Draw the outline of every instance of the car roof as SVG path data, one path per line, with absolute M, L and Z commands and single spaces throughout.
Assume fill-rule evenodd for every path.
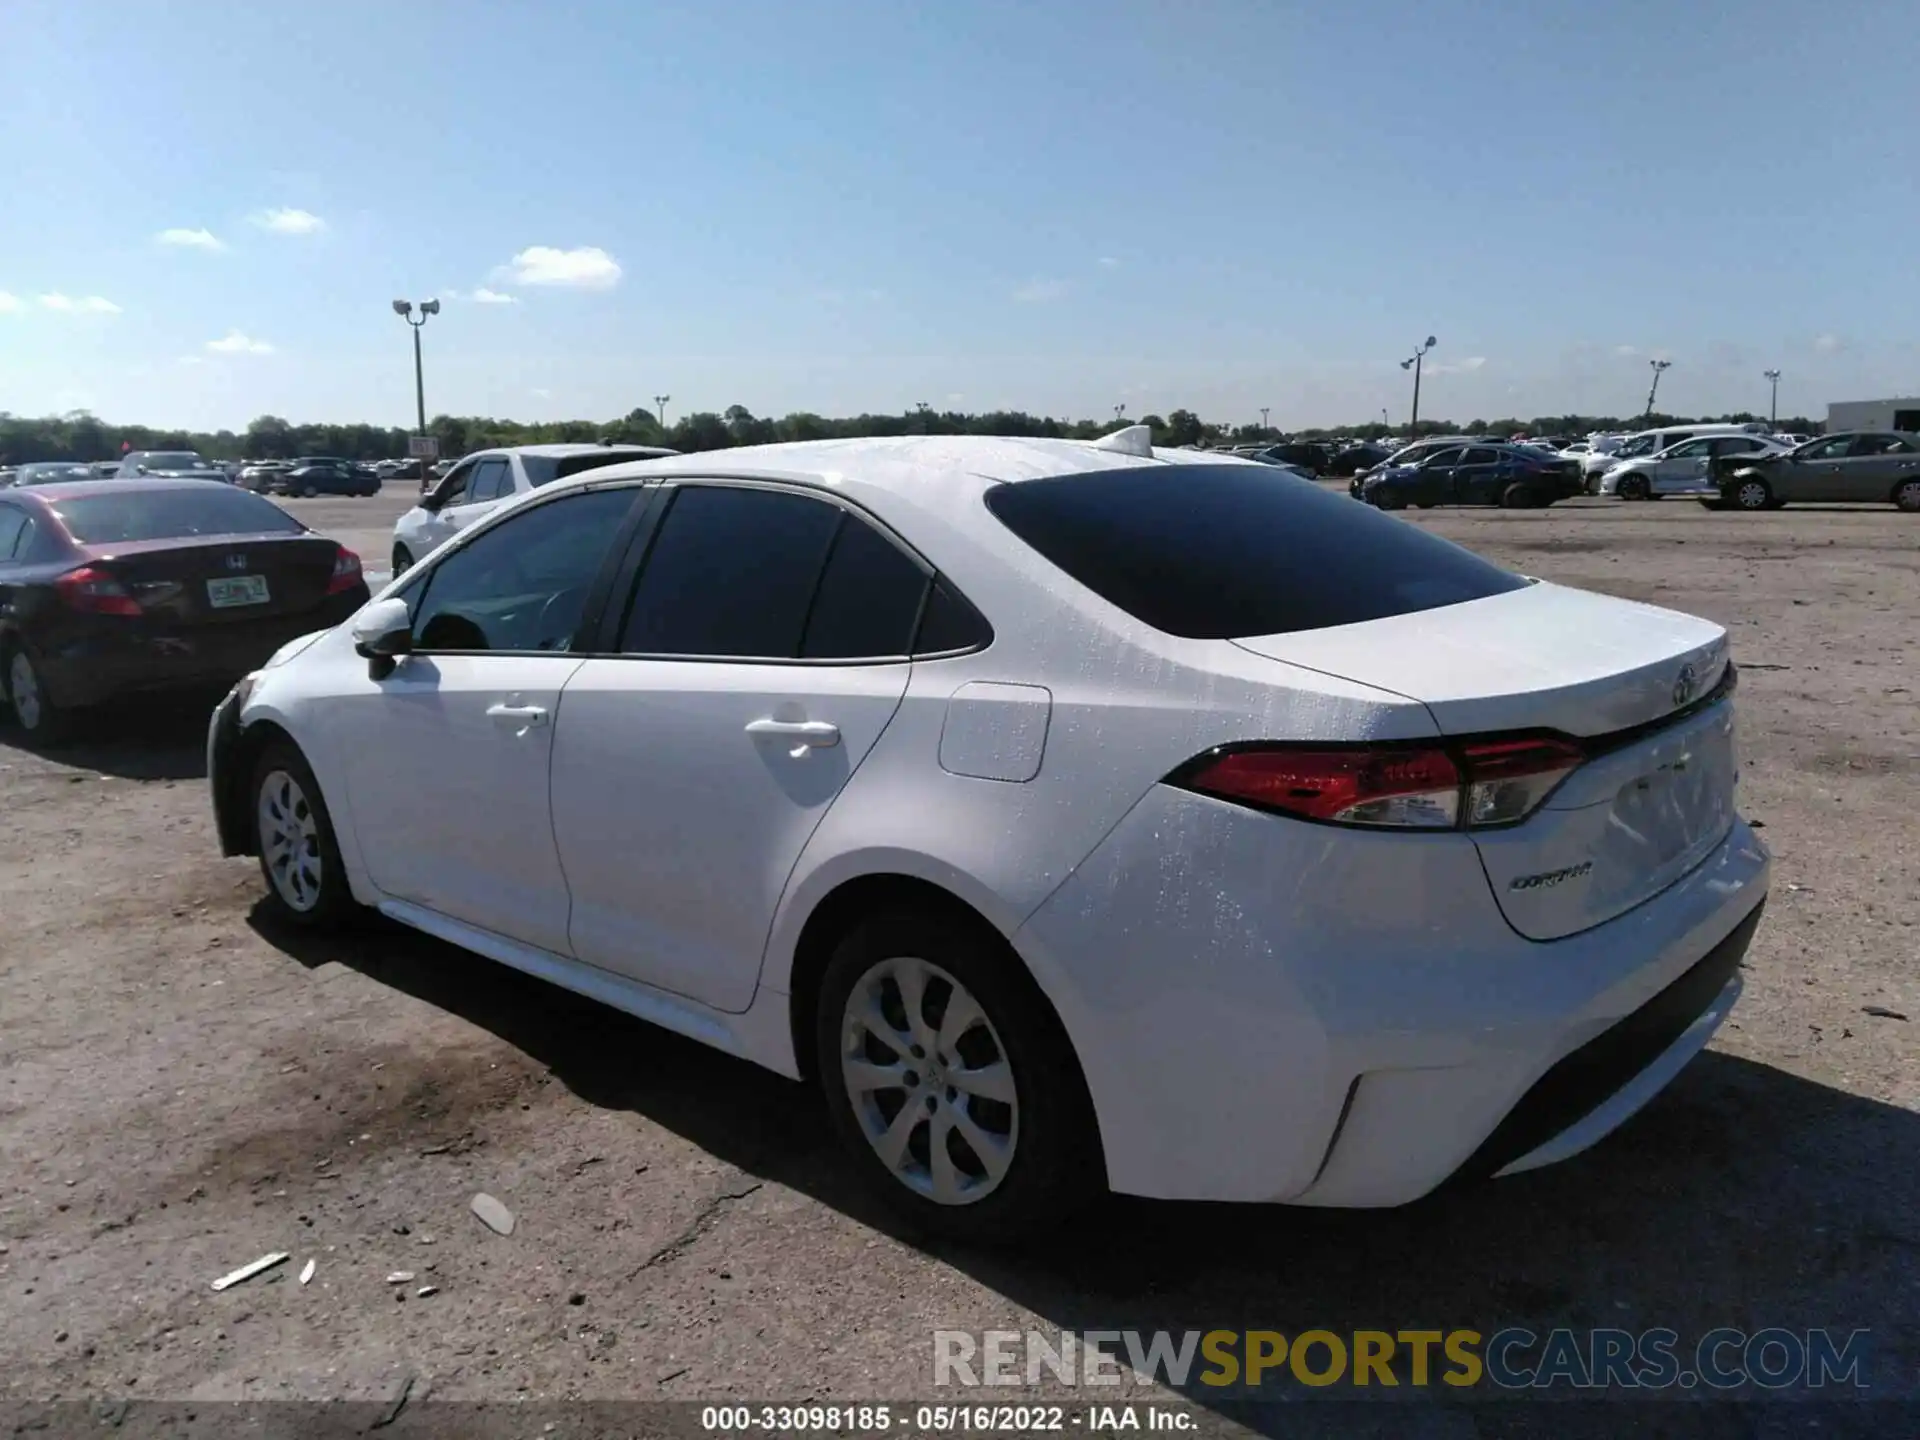
M 676 453 L 666 448 L 621 442 L 602 444 L 595 442 L 557 442 L 511 446 L 489 447 L 471 452 L 458 459 L 470 459 L 482 456 L 509 455 L 528 456 L 561 459 L 587 454 L 622 453 L 639 453 L 666 457 Z

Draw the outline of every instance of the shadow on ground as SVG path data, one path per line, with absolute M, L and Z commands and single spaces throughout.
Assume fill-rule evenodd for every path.
M 133 780 L 190 780 L 206 778 L 206 739 L 211 712 L 220 699 L 220 693 L 195 694 L 161 699 L 136 698 L 76 715 L 69 739 L 55 747 L 25 746 L 16 730 L 5 730 L 5 742 L 61 765 Z
M 1606 1327 L 1677 1330 L 1681 1355 L 1714 1327 L 1871 1330 L 1864 1377 L 1878 1394 L 1914 1397 L 1920 1316 L 1920 1116 L 1747 1060 L 1712 1052 L 1698 1059 L 1648 1111 L 1596 1150 L 1556 1168 L 1447 1193 L 1399 1210 L 1366 1212 L 1109 1200 L 1046 1242 L 1008 1253 L 922 1247 L 1056 1328 L 1076 1330 L 1375 1330 Z M 849 1178 L 811 1091 L 747 1064 L 426 937 L 381 923 L 323 943 L 272 926 L 260 911 L 253 922 L 267 940 L 308 967 L 334 960 L 483 1027 L 546 1067 L 586 1103 L 642 1114 L 725 1161 L 911 1241 Z M 1313 1408 L 1342 1431 L 1389 1420 L 1379 1433 L 1516 1434 L 1518 1402 L 1388 1414 L 1354 1403 Z M 1198 1384 L 1201 1361 L 1181 1391 L 1194 1401 L 1277 1434 L 1281 1417 L 1242 1413 L 1246 1392 Z M 1871 1405 L 1823 1411 L 1826 1434 L 1848 1433 Z M 1751 1412 L 1718 1405 L 1731 1435 L 1768 1433 Z M 1604 1416 L 1593 1433 L 1618 1433 L 1617 1416 Z M 1287 1434 L 1309 1418 L 1288 1405 Z

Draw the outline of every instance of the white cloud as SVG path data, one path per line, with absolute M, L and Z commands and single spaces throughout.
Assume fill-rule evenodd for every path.
M 516 254 L 509 263 L 498 270 L 495 278 L 503 282 L 526 286 L 555 286 L 597 290 L 612 288 L 622 276 L 621 266 L 605 250 L 590 246 L 567 250 L 546 246 L 531 246 Z
M 964 402 L 965 394 L 958 392 L 954 392 L 946 395 L 945 402 L 950 408 L 958 406 Z
M 192 354 L 186 354 L 178 357 L 176 364 L 184 366 L 197 366 L 206 363 L 203 356 Z
M 120 314 L 122 308 L 101 296 L 72 297 L 56 292 L 43 294 L 39 298 L 39 303 L 44 309 L 69 313 Z
M 268 342 L 252 339 L 235 328 L 223 338 L 207 342 L 205 348 L 213 353 L 268 355 L 274 353 L 274 347 Z
M 1121 261 L 1115 257 L 1100 257 L 1097 263 L 1102 267 L 1111 269 L 1120 267 Z
M 1431 375 L 1468 374 L 1476 372 L 1485 367 L 1488 362 L 1485 356 L 1471 356 L 1452 363 L 1444 362 L 1424 365 L 1426 373 Z
M 530 392 L 532 396 L 542 399 L 546 399 L 551 398 L 552 392 L 550 389 L 542 387 L 535 387 Z
M 283 207 L 258 212 L 251 219 L 256 226 L 275 233 L 291 235 L 308 235 L 323 229 L 325 222 L 319 217 L 302 209 Z
M 1828 333 L 1818 336 L 1813 343 L 1813 347 L 1816 352 L 1824 354 L 1833 354 L 1844 348 L 1844 341 L 1840 336 Z
M 519 303 L 516 296 L 481 286 L 472 291 L 468 298 L 477 303 L 496 305 L 510 305 Z
M 162 230 L 154 236 L 155 242 L 168 246 L 199 249 L 218 252 L 227 248 L 220 240 L 205 228 L 194 229 L 179 227 Z
M 25 307 L 20 298 L 8 292 L 0 291 L 0 314 L 9 313 L 16 313 Z
M 1036 279 L 1020 287 L 1013 292 L 1012 298 L 1023 303 L 1043 303 L 1059 299 L 1067 293 L 1069 287 L 1063 281 L 1047 279 Z
M 1630 358 L 1638 356 L 1640 352 L 1637 346 L 1623 344 L 1615 347 L 1614 354 L 1622 358 Z

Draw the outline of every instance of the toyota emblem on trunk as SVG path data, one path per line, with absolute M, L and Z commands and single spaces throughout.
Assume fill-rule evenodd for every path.
M 1672 690 L 1672 703 L 1677 708 L 1685 705 L 1694 697 L 1698 684 L 1698 676 L 1694 666 L 1690 663 L 1682 666 L 1675 678 Z
M 225 564 L 228 569 L 242 572 L 248 568 L 248 560 L 246 556 L 238 554 L 231 554 L 225 559 Z

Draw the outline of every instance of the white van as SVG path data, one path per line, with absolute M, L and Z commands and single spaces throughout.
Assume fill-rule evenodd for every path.
M 1744 435 L 1750 433 L 1748 427 L 1738 424 L 1716 423 L 1706 424 L 1676 425 L 1634 433 L 1609 453 L 1589 455 L 1582 463 L 1582 473 L 1587 494 L 1599 494 L 1601 478 L 1615 465 L 1637 458 L 1646 457 L 1701 436 L 1722 435 Z

